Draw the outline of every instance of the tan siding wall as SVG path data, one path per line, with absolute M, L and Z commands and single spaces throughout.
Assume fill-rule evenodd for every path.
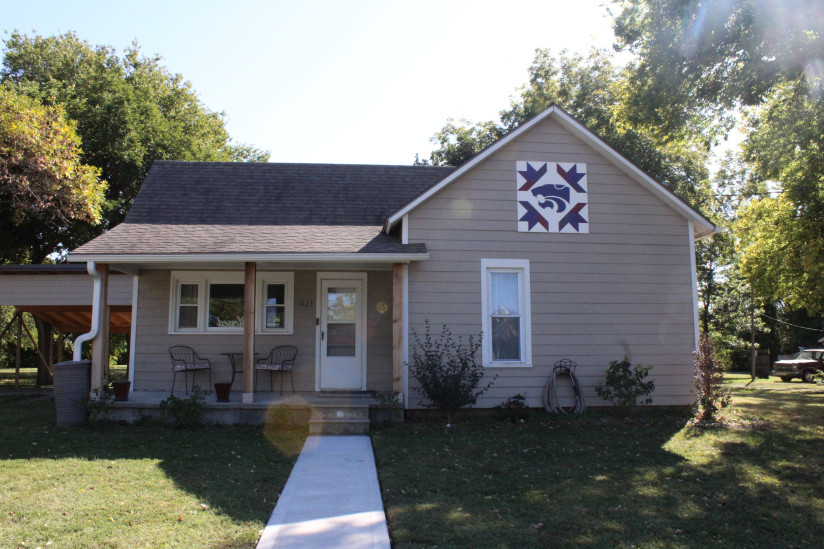
M 368 273 L 367 286 L 367 385 L 368 389 L 384 392 L 392 390 L 392 271 L 372 271 Z
M 169 390 L 173 381 L 168 350 L 171 345 L 187 345 L 212 362 L 212 381 L 228 380 L 231 375 L 229 358 L 220 354 L 229 351 L 243 351 L 243 334 L 169 334 L 169 318 L 171 271 L 159 271 L 146 271 L 141 274 L 139 290 L 135 372 L 135 390 Z M 296 391 L 315 391 L 317 271 L 295 271 L 294 335 L 255 335 L 255 350 L 263 356 L 274 346 L 289 344 L 299 347 L 294 374 Z M 392 352 L 391 329 L 391 271 L 369 271 L 368 276 L 367 350 L 367 387 L 376 390 L 391 390 L 391 366 Z M 260 391 L 269 391 L 269 373 L 262 373 L 256 384 Z M 208 375 L 200 372 L 196 381 L 202 388 L 208 384 Z M 242 390 L 242 376 L 240 372 L 235 379 L 234 390 Z M 297 307 L 297 301 L 309 300 L 314 304 L 309 307 Z M 279 389 L 279 374 L 275 374 L 275 391 Z M 182 376 L 178 375 L 177 386 L 182 387 Z M 382 313 L 383 304 L 388 304 L 389 309 Z M 286 388 L 289 382 L 288 378 L 283 381 Z
M 479 333 L 481 329 L 481 258 L 530 259 L 533 368 L 490 368 L 489 375 L 499 375 L 492 388 L 479 400 L 479 407 L 491 407 L 518 393 L 525 394 L 532 406 L 541 406 L 542 391 L 555 361 L 568 357 L 580 365 L 577 373 L 589 405 L 601 404 L 593 390 L 602 380 L 610 361 L 628 356 L 633 363 L 655 366 L 651 372 L 656 382 L 654 397 L 656 404 L 687 404 L 692 402 L 691 385 L 694 320 L 687 221 L 594 150 L 550 119 L 513 142 L 409 214 L 409 243 L 426 242 L 431 260 L 410 265 L 409 314 L 411 328 L 421 331 L 425 318 L 436 326 L 447 322 L 455 334 Z M 587 163 L 590 234 L 517 233 L 515 160 Z
M 93 278 L 85 274 L 49 275 L 33 274 L 0 275 L 0 305 L 36 306 L 51 305 L 92 305 L 93 287 Z M 120 274 L 109 276 L 108 299 L 109 305 L 132 305 L 133 276 Z

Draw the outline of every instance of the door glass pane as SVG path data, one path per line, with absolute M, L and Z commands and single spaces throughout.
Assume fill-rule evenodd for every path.
M 491 288 L 491 304 L 490 311 L 492 315 L 519 315 L 518 281 L 519 277 L 518 273 L 490 272 Z
M 516 317 L 492 317 L 491 321 L 492 337 L 492 348 L 493 360 L 520 360 L 520 318 Z
M 356 324 L 352 323 L 336 323 L 327 325 L 327 356 L 355 356 L 356 352 Z
M 327 320 L 341 322 L 354 322 L 356 318 L 356 288 L 337 287 L 333 288 L 331 286 L 327 291 Z
M 180 284 L 180 305 L 197 305 L 198 293 L 198 284 Z
M 209 289 L 209 327 L 243 327 L 244 323 L 244 284 L 210 284 Z

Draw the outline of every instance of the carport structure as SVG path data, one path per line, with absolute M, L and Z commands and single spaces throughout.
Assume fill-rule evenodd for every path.
M 15 311 L 10 321 L 4 326 L 0 326 L 0 338 L 10 331 L 16 334 L 17 349 L 15 363 L 17 373 L 20 367 L 20 350 L 23 337 L 29 337 L 37 351 L 40 364 L 47 372 L 50 380 L 53 363 L 63 361 L 63 340 L 65 335 L 87 333 L 91 328 L 93 284 L 85 265 L 63 265 L 0 265 L 0 305 L 15 307 Z M 130 367 L 132 362 L 131 358 L 132 322 L 133 276 L 118 272 L 110 272 L 106 314 L 109 320 L 109 333 L 130 334 Z M 35 337 L 22 320 L 26 312 L 38 321 L 37 325 L 51 331 L 52 337 L 46 337 L 47 349 L 40 348 Z M 56 346 L 52 332 L 57 332 Z M 38 375 L 39 382 L 45 381 Z

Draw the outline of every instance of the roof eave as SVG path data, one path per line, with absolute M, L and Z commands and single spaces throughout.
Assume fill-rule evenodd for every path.
M 167 263 L 172 262 L 190 265 L 195 265 L 199 263 L 230 262 L 254 262 L 283 263 L 287 262 L 326 263 L 344 262 L 365 263 L 406 263 L 429 260 L 429 252 L 417 253 L 356 253 L 210 253 L 188 254 L 162 254 L 70 253 L 67 261 L 75 263 L 93 261 L 101 263 L 136 264 Z

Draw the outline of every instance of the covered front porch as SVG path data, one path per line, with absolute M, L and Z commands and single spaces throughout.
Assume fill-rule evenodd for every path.
M 114 410 L 128 422 L 156 413 L 161 401 L 170 395 L 174 383 L 174 395 L 182 397 L 196 385 L 206 394 L 205 408 L 216 422 L 259 423 L 272 411 L 287 407 L 293 416 L 311 415 L 312 408 L 333 405 L 374 406 L 377 397 L 398 394 L 400 402 L 406 402 L 404 295 L 407 262 L 386 262 L 384 257 L 358 262 L 259 261 L 231 262 L 223 261 L 149 262 L 143 257 L 133 263 L 91 263 L 90 269 L 98 275 L 102 303 L 105 299 L 108 270 L 114 269 L 135 275 L 131 332 L 129 380 L 132 384 L 128 402 L 118 402 Z M 93 345 L 91 392 L 106 383 L 108 352 L 95 349 L 108 339 L 107 324 L 101 315 Z M 175 346 L 191 347 L 210 367 L 206 370 L 174 373 L 168 349 Z M 261 370 L 258 362 L 266 358 L 274 347 L 293 346 L 298 350 L 292 372 Z M 229 403 L 215 402 L 214 383 L 232 381 Z M 94 316 L 104 312 L 95 308 Z

